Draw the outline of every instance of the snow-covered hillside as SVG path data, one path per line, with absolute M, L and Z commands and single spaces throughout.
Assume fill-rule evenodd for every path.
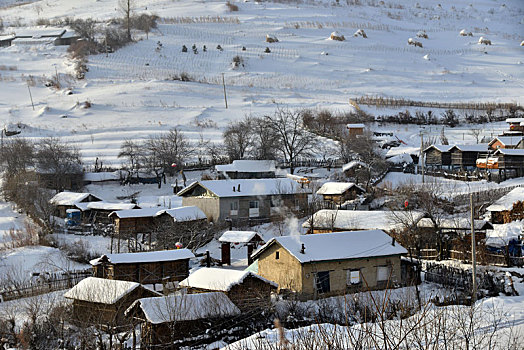
M 71 78 L 72 67 L 65 47 L 17 45 L 0 49 L 0 124 L 26 124 L 23 134 L 30 137 L 58 136 L 77 145 L 88 164 L 98 157 L 106 163 L 120 163 L 116 156 L 122 140 L 144 138 L 178 125 L 190 139 L 197 141 L 200 137 L 215 142 L 220 141 L 223 126 L 247 114 L 272 113 L 276 102 L 293 108 L 324 107 L 339 110 L 350 110 L 349 99 L 356 96 L 371 95 L 431 101 L 483 101 L 523 103 L 524 90 L 523 47 L 519 46 L 524 36 L 524 9 L 520 1 L 441 1 L 440 5 L 427 0 L 416 3 L 361 1 L 362 5 L 347 5 L 345 1 L 299 1 L 286 3 L 258 2 L 234 2 L 240 11 L 230 12 L 224 1 L 204 1 L 138 0 L 135 13 L 153 13 L 161 16 L 159 27 L 147 37 L 142 32 L 133 33 L 136 42 L 113 53 L 90 56 L 85 81 Z M 36 2 L 0 9 L 5 34 L 19 31 L 35 23 L 38 18 L 56 20 L 66 16 L 104 21 L 120 15 L 113 0 L 57 0 Z M 54 74 L 57 69 L 63 88 L 72 87 L 73 95 L 43 86 L 44 79 Z M 222 83 L 222 72 L 225 78 L 229 108 L 225 110 Z M 172 81 L 180 73 L 188 73 L 191 82 Z M 328 40 L 334 30 L 345 36 L 345 41 Z M 35 110 L 31 106 L 27 84 L 28 79 L 34 82 L 31 87 Z M 240 56 L 244 64 L 233 69 L 232 62 L 235 56 Z M 477 44 L 480 36 L 491 39 L 491 46 Z M 408 45 L 409 37 L 423 43 L 423 48 Z M 278 37 L 279 43 L 265 43 L 267 34 Z M 92 103 L 90 110 L 79 107 L 84 100 Z M 368 37 L 352 36 L 359 29 L 363 29 Z M 417 32 L 424 30 L 429 39 L 417 38 Z M 473 36 L 459 36 L 461 29 L 472 32 Z M 198 48 L 198 55 L 191 51 L 193 43 Z M 181 51 L 183 44 L 189 48 L 187 54 Z

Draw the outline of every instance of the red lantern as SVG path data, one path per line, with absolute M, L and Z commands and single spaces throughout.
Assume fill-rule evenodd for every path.
M 409 204 L 408 201 L 409 200 L 405 200 L 404 204 L 405 208 L 407 208 Z
M 183 246 L 184 245 L 180 242 L 176 242 L 175 245 L 177 249 L 181 249 Z

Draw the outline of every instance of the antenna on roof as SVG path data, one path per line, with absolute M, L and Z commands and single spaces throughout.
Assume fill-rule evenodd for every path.
M 395 239 L 393 236 L 392 240 L 392 244 L 391 242 L 392 246 L 395 246 Z
M 234 185 L 233 188 L 233 192 L 237 191 L 236 190 Z
M 238 185 L 237 192 L 240 192 L 240 182 Z
M 305 254 L 305 246 L 306 245 L 302 244 L 300 252 L 301 254 Z

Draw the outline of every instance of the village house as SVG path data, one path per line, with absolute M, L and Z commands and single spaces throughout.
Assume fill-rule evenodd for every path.
M 115 280 L 119 280 L 130 281 L 145 284 L 154 284 L 184 280 L 189 274 L 189 259 L 195 257 L 193 253 L 187 249 L 156 251 L 133 253 L 107 254 L 89 261 L 93 268 L 93 275 L 97 277 Z
M 216 165 L 215 168 L 219 175 L 223 179 L 252 179 L 271 178 L 275 178 L 276 164 L 274 160 L 235 160 L 230 164 L 220 165 Z
M 302 227 L 307 229 L 307 233 L 323 233 L 347 231 L 368 230 L 382 230 L 389 233 L 396 231 L 403 231 L 404 229 L 402 222 L 408 220 L 415 223 L 423 217 L 423 213 L 410 211 L 408 212 L 386 210 L 382 211 L 348 210 L 342 210 L 322 209 L 313 214 L 310 218 L 303 223 Z M 408 219 L 406 215 L 410 216 Z
M 86 207 L 88 203 L 93 202 L 102 201 L 102 199 L 90 193 L 81 193 L 64 191 L 57 194 L 52 198 L 51 198 L 49 202 L 56 207 L 55 216 L 65 218 L 67 214 L 67 210 L 70 209 L 80 210 L 85 205 Z
M 43 45 L 47 44 L 56 45 L 70 45 L 80 39 L 80 36 L 73 31 L 62 28 L 44 27 L 34 27 L 32 28 L 22 29 L 18 30 L 12 35 L 12 39 L 5 43 L 4 46 L 17 45 Z
M 508 193 L 500 198 L 491 205 L 485 209 L 491 214 L 491 222 L 494 224 L 505 224 L 516 220 L 520 220 L 524 219 L 524 187 L 516 187 Z
M 366 290 L 372 290 L 397 287 L 403 285 L 401 274 L 401 256 L 406 254 L 407 250 L 402 247 L 393 239 L 381 230 L 343 232 L 314 235 L 296 235 L 275 237 L 253 254 L 259 275 L 278 284 L 280 292 L 289 291 L 296 293 L 300 299 L 312 299 Z
M 522 177 L 524 176 L 524 149 L 510 149 L 500 148 L 496 150 L 491 158 L 495 159 L 496 166 L 494 166 L 494 169 L 498 169 L 499 175 L 499 179 L 503 181 L 507 179 L 507 178 Z
M 104 224 L 110 224 L 111 220 L 109 216 L 112 212 L 124 210 L 133 210 L 140 209 L 140 207 L 133 203 L 113 203 L 102 201 L 95 201 L 97 202 L 79 203 L 75 206 L 82 212 L 82 216 L 83 222 L 87 223 Z
M 9 35 L 0 35 L 0 47 L 6 47 L 11 46 L 11 44 L 15 37 L 16 36 L 11 34 Z
M 84 185 L 97 184 L 110 184 L 114 185 L 118 184 L 123 180 L 123 176 L 121 174 L 119 170 L 114 172 L 87 172 L 83 174 L 83 181 Z
M 295 213 L 303 211 L 307 206 L 307 199 L 308 189 L 304 188 L 292 179 L 286 178 L 278 178 L 274 179 L 248 179 L 226 180 L 213 180 L 194 182 L 179 192 L 178 195 L 182 197 L 184 206 L 197 206 L 205 213 L 210 221 L 217 222 L 223 222 L 227 219 L 236 224 L 243 223 L 254 224 L 268 221 L 272 217 L 278 215 L 285 208 Z
M 138 283 L 125 281 L 111 280 L 93 277 L 88 277 L 80 282 L 70 290 L 64 294 L 64 298 L 72 300 L 73 309 L 72 314 L 74 321 L 83 327 L 92 326 L 105 329 L 118 329 L 131 324 L 124 316 L 125 310 L 135 301 L 141 298 L 159 296 L 160 294 L 144 287 Z
M 451 156 L 450 149 L 454 146 L 450 145 L 432 145 L 424 149 L 425 163 L 425 167 L 432 169 L 438 169 L 449 168 L 451 165 Z
M 270 304 L 271 294 L 277 290 L 278 284 L 249 271 L 242 271 L 219 268 L 201 268 L 191 274 L 184 280 L 179 283 L 179 287 L 184 289 L 189 293 L 200 293 L 214 291 L 224 292 L 235 305 L 242 311 L 252 311 L 256 308 L 266 309 Z
M 351 182 L 325 182 L 321 187 L 316 193 L 317 195 L 321 195 L 325 203 L 337 206 L 341 206 L 343 204 L 347 201 L 356 199 L 360 195 L 364 194 L 366 192 L 365 189 Z
M 518 136 L 499 136 L 495 137 L 492 141 L 490 141 L 488 145 L 490 150 L 507 149 L 513 149 L 518 148 L 519 144 L 523 144 L 522 141 L 524 140 L 524 136 L 520 135 L 516 135 Z
M 246 247 L 247 253 L 248 265 L 252 264 L 251 256 L 254 251 L 259 245 L 263 245 L 265 242 L 257 232 L 253 231 L 225 231 L 219 239 L 219 242 L 221 242 L 221 260 L 222 264 L 231 265 L 231 244 L 235 245 L 236 249 L 240 249 L 237 247 Z
M 206 333 L 209 328 L 230 320 L 241 313 L 237 306 L 223 293 L 219 292 L 188 294 L 179 293 L 160 297 L 143 298 L 136 301 L 128 309 L 125 314 L 134 324 L 141 323 L 141 349 L 176 348 L 175 342 L 189 336 L 195 336 Z M 171 345 L 164 348 L 166 343 Z
M 109 214 L 109 218 L 113 221 L 115 235 L 118 237 L 136 236 L 140 234 L 151 234 L 153 231 L 161 229 L 174 229 L 175 227 L 184 228 L 180 226 L 198 225 L 204 227 L 207 222 L 207 217 L 202 210 L 194 206 L 185 206 L 176 208 L 168 209 L 158 207 L 115 211 Z
M 476 161 L 481 153 L 487 153 L 488 149 L 488 144 L 475 144 L 473 145 L 454 145 L 449 151 L 451 154 L 451 166 L 453 169 L 466 170 L 474 170 L 477 165 Z
M 522 117 L 518 117 L 514 118 L 507 118 L 505 122 L 509 124 L 509 129 L 513 136 L 514 135 L 524 135 L 524 118 Z

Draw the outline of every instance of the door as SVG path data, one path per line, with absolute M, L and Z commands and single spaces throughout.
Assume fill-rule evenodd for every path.
M 316 273 L 315 284 L 316 282 L 316 290 L 318 294 L 322 294 L 325 293 L 330 292 L 330 286 L 329 271 L 320 271 Z

